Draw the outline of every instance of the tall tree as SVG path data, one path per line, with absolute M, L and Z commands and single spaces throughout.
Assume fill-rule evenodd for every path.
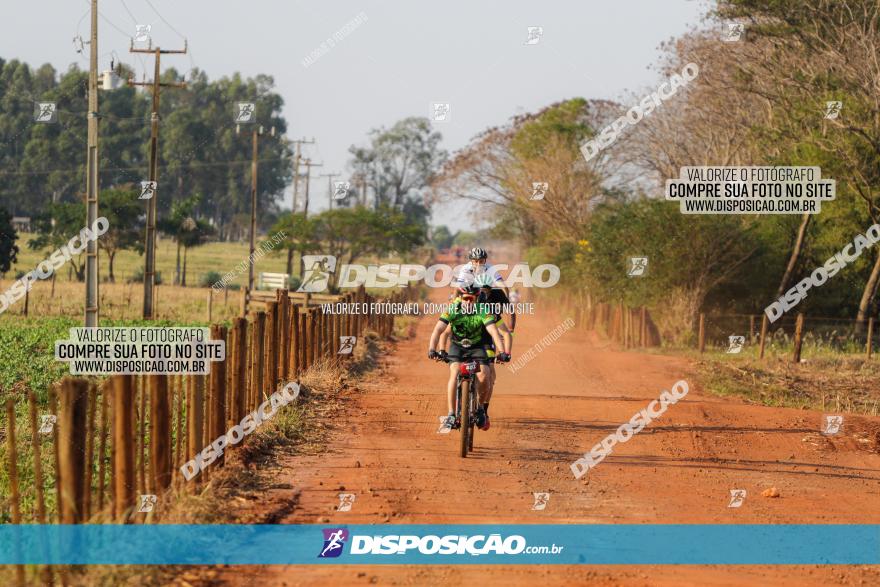
M 8 211 L 0 207 L 0 274 L 6 273 L 17 260 L 18 246 L 16 245 L 17 233 L 12 223 L 12 218 Z

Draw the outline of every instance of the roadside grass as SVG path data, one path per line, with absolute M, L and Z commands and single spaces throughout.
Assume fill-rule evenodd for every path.
M 840 340 L 833 342 L 806 334 L 803 340 L 800 364 L 793 363 L 794 346 L 790 337 L 781 334 L 768 338 L 763 359 L 759 358 L 759 343 L 757 339 L 747 340 L 740 353 L 728 353 L 726 347 L 708 346 L 704 354 L 693 348 L 667 347 L 647 349 L 642 352 L 683 356 L 695 362 L 699 379 L 704 389 L 716 395 L 724 397 L 736 397 L 761 405 L 821 410 L 868 415 L 880 415 L 880 356 L 874 355 L 870 360 L 866 359 L 863 343 L 852 340 Z
M 24 521 L 35 520 L 36 503 L 35 480 L 28 398 L 28 390 L 35 393 L 38 418 L 49 413 L 48 400 L 50 387 L 69 373 L 67 363 L 57 362 L 54 357 L 55 341 L 68 339 L 70 328 L 81 326 L 81 321 L 70 317 L 30 318 L 8 318 L 0 318 L 0 464 L 0 523 L 11 522 L 11 487 L 8 466 L 8 425 L 5 405 L 8 399 L 13 399 L 15 407 L 15 424 L 21 511 Z M 56 494 L 48 480 L 55 478 L 54 449 L 51 435 L 41 435 L 40 444 L 46 506 L 48 511 L 55 511 Z M 109 321 L 102 321 L 105 326 L 177 326 L 185 324 L 162 320 L 148 322 L 141 320 Z M 100 384 L 101 378 L 89 377 L 90 381 Z M 203 326 L 203 323 L 189 322 L 189 326 Z

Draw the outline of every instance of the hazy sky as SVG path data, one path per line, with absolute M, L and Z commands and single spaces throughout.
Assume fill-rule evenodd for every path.
M 683 0 L 588 0 L 570 1 L 482 0 L 411 1 L 199 0 L 99 0 L 99 45 L 102 69 L 107 68 L 113 53 L 142 72 L 142 63 L 127 51 L 136 24 L 151 24 L 154 45 L 177 49 L 187 37 L 190 56 L 165 56 L 162 63 L 186 71 L 196 65 L 213 79 L 239 71 L 244 75 L 271 74 L 283 99 L 291 138 L 314 137 L 318 145 L 306 147 L 306 154 L 325 165 L 314 172 L 347 172 L 348 146 L 365 143 L 367 131 L 409 116 L 427 116 L 434 101 L 451 104 L 450 121 L 435 124 L 444 137 L 443 147 L 452 153 L 485 127 L 504 123 L 510 116 L 571 97 L 618 99 L 623 91 L 654 83 L 658 44 L 698 24 L 707 3 Z M 0 57 L 19 58 L 35 66 L 47 62 L 64 71 L 73 61 L 87 69 L 87 54 L 77 55 L 71 39 L 77 34 L 89 39 L 88 0 L 46 0 L 35 3 L 6 4 L 0 26 Z M 435 210 L 433 222 L 463 229 L 473 224 L 465 204 Z M 302 60 L 359 14 L 363 22 L 306 68 Z M 318 178 L 311 209 L 326 208 L 326 178 Z M 528 26 L 543 26 L 543 36 L 537 44 L 525 45 Z

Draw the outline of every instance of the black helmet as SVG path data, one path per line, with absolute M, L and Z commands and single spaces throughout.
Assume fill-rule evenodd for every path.
M 488 258 L 487 252 L 483 249 L 479 247 L 475 247 L 470 250 L 468 257 L 471 260 L 484 260 Z

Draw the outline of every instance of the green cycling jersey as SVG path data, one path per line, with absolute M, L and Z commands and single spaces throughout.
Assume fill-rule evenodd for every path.
M 496 317 L 483 311 L 476 306 L 471 313 L 466 313 L 463 308 L 461 302 L 456 302 L 449 309 L 440 316 L 440 321 L 450 325 L 453 342 L 465 348 L 476 345 L 485 345 L 491 343 L 491 338 L 485 327 L 497 321 Z

